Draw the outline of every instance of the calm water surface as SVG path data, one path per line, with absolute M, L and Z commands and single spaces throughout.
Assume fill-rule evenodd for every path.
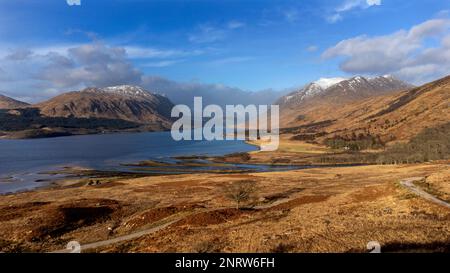
M 0 140 L 0 193 L 32 189 L 43 185 L 35 181 L 49 178 L 42 172 L 60 169 L 64 167 L 78 166 L 102 170 L 123 170 L 122 163 L 135 163 L 142 160 L 168 160 L 177 156 L 203 155 L 210 156 L 218 156 L 232 153 L 253 151 L 258 149 L 241 141 L 183 141 L 177 142 L 171 139 L 170 131 L 151 133 L 114 134 L 76 136 L 40 139 L 16 140 Z M 242 165 L 241 168 L 258 168 L 258 166 Z

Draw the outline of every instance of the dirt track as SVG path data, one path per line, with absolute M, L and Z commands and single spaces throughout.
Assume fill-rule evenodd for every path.
M 228 209 L 225 207 L 219 208 L 205 210 L 191 214 L 187 215 L 180 216 L 173 219 L 167 220 L 174 217 L 169 217 L 163 220 L 163 222 L 151 228 L 147 229 L 141 231 L 118 237 L 106 240 L 80 245 L 82 251 L 93 249 L 106 246 L 113 244 L 131 240 L 153 233 L 157 232 L 188 217 L 194 215 L 192 214 L 206 213 L 220 210 L 221 209 Z M 268 209 L 290 202 L 292 198 L 285 198 L 272 203 L 253 207 L 254 210 Z M 70 253 L 74 250 L 68 246 L 67 249 L 59 250 L 50 253 Z
M 450 204 L 444 201 L 439 199 L 432 195 L 422 190 L 414 184 L 415 181 L 419 181 L 423 179 L 423 177 L 413 177 L 415 178 L 410 178 L 402 180 L 401 184 L 419 196 L 432 202 L 448 208 L 450 208 Z

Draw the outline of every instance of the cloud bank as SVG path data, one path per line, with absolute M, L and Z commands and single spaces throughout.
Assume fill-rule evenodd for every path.
M 158 50 L 149 48 L 123 47 L 113 47 L 100 42 L 65 47 L 57 47 L 45 49 L 31 50 L 20 49 L 4 54 L 0 59 L 1 63 L 8 65 L 7 70 L 12 72 L 16 77 L 11 79 L 6 73 L 4 68 L 0 66 L 0 81 L 5 86 L 11 86 L 40 91 L 36 92 L 22 92 L 14 89 L 14 97 L 21 97 L 33 102 L 42 100 L 69 90 L 79 90 L 89 86 L 102 87 L 126 84 L 139 85 L 153 92 L 164 94 L 176 104 L 192 104 L 194 96 L 203 96 L 204 103 L 221 105 L 242 103 L 247 104 L 269 104 L 273 102 L 280 96 L 285 94 L 270 90 L 258 92 L 250 92 L 220 84 L 207 84 L 196 82 L 186 82 L 182 83 L 155 76 L 146 75 L 132 64 L 130 58 L 148 58 L 152 60 L 142 65 L 152 67 L 163 67 L 174 63 L 163 58 L 186 56 L 194 53 L 175 50 Z M 209 65 L 220 65 L 226 63 L 244 62 L 251 59 L 248 56 L 217 60 Z
M 333 14 L 332 14 L 327 17 L 327 21 L 331 23 L 335 23 L 343 19 L 344 18 L 344 14 L 353 10 L 358 9 L 366 9 L 375 6 L 379 6 L 382 4 L 382 0 L 346 0 L 346 1 L 336 8 L 334 10 Z
M 343 71 L 354 74 L 370 74 L 374 75 L 387 74 L 392 74 L 409 81 L 413 83 L 423 83 L 438 78 L 447 74 L 450 70 L 450 19 L 433 19 L 412 27 L 408 30 L 401 30 L 391 34 L 381 36 L 369 37 L 364 35 L 344 40 L 332 47 L 327 49 L 322 55 L 323 59 L 340 58 L 340 67 Z
M 80 6 L 81 4 L 81 0 L 66 0 L 66 3 L 70 6 L 75 6 L 73 5 L 77 6 Z

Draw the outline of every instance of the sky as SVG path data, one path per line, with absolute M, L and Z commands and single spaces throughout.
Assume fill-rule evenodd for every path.
M 251 91 L 274 89 L 281 90 L 300 86 L 323 77 L 350 77 L 355 75 L 372 76 L 390 74 L 414 84 L 420 84 L 450 74 L 450 0 L 318 0 L 314 1 L 302 0 L 124 0 L 0 0 L 0 88 L 1 92 L 19 99 L 35 102 L 69 90 L 77 90 L 89 86 L 108 86 L 122 84 L 135 84 L 150 88 L 156 79 L 176 82 L 179 86 L 196 84 L 211 87 L 218 93 L 225 86 Z

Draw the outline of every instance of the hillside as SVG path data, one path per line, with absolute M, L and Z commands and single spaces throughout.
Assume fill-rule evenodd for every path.
M 412 89 L 391 94 L 377 96 L 346 103 L 334 103 L 329 101 L 318 103 L 309 102 L 304 108 L 296 110 L 291 108 L 285 109 L 282 114 L 282 124 L 284 128 L 283 132 L 295 134 L 297 139 L 320 141 L 331 138 L 342 138 L 348 140 L 371 138 L 376 138 L 383 143 L 408 140 L 426 128 L 434 127 L 444 124 L 450 120 L 449 104 L 450 100 L 450 76 L 437 81 Z
M 14 138 L 18 139 L 33 138 L 55 137 L 64 136 L 88 134 L 104 133 L 128 131 L 138 131 L 145 130 L 142 125 L 128 121 L 117 119 L 93 118 L 56 117 L 47 117 L 43 116 L 39 113 L 39 109 L 29 107 L 27 108 L 8 110 L 6 109 L 0 110 L 0 138 Z M 153 130 L 163 130 L 163 128 L 153 128 Z
M 29 104 L 11 98 L 0 94 L 0 109 L 10 109 L 21 108 L 29 106 Z

